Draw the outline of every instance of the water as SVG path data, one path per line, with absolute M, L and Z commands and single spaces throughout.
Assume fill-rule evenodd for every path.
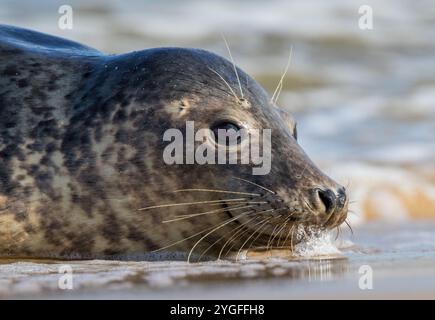
M 298 256 L 291 258 L 284 252 L 252 257 L 242 261 L 229 261 L 207 262 L 190 264 L 182 261 L 163 261 L 155 262 L 133 261 L 16 261 L 0 260 L 0 298 L 71 298 L 174 299 L 182 297 L 186 299 L 233 299 L 344 298 L 435 298 L 435 236 L 433 232 L 435 221 L 386 225 L 377 223 L 369 223 L 357 228 L 353 236 L 345 232 L 338 240 L 324 235 L 298 248 Z M 58 284 L 63 274 L 59 272 L 59 267 L 69 264 L 73 271 L 73 290 L 60 290 Z M 365 273 L 365 266 L 370 266 L 373 275 L 372 290 L 360 288 L 361 271 Z
M 64 294 L 70 296 L 105 297 L 176 297 L 181 292 L 188 292 L 191 297 L 267 297 L 285 298 L 323 297 L 368 297 L 434 297 L 434 285 L 435 151 L 435 6 L 431 0 L 414 1 L 380 0 L 364 2 L 374 8 L 374 30 L 363 31 L 358 28 L 358 9 L 361 2 L 356 0 L 236 1 L 128 1 L 78 0 L 72 2 L 74 13 L 74 30 L 60 30 L 57 26 L 59 0 L 27 1 L 0 0 L 0 22 L 31 28 L 76 40 L 109 53 L 117 53 L 157 46 L 179 46 L 200 47 L 228 56 L 220 34 L 224 33 L 230 44 L 236 62 L 272 93 L 286 64 L 289 47 L 293 45 L 293 56 L 279 104 L 296 116 L 301 145 L 319 166 L 349 189 L 352 202 L 349 220 L 355 231 L 354 239 L 344 233 L 341 244 L 329 243 L 326 238 L 317 239 L 298 249 L 300 256 L 296 261 L 276 252 L 279 257 L 259 262 L 218 262 L 190 266 L 181 262 L 75 262 L 73 266 L 79 268 L 78 289 Z M 0 266 L 0 296 L 31 296 L 36 293 L 56 298 L 57 264 L 9 261 Z M 373 267 L 375 289 L 363 291 L 358 288 L 359 267 L 366 263 Z

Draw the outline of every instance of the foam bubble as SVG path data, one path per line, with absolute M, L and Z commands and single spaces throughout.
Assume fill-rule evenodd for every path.
M 329 231 L 317 230 L 312 229 L 304 230 L 301 229 L 297 231 L 299 236 L 303 232 L 305 235 L 304 239 L 294 247 L 294 255 L 298 257 L 308 258 L 318 256 L 329 256 L 340 255 L 341 253 L 337 246 L 333 233 Z

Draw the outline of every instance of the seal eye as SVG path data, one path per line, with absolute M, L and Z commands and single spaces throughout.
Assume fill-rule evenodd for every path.
M 211 129 L 214 135 L 214 140 L 218 143 L 229 146 L 236 144 L 240 144 L 241 140 L 240 127 L 236 124 L 232 122 L 226 121 L 222 121 L 212 125 Z
M 293 135 L 296 141 L 298 138 L 297 127 L 296 123 L 293 130 Z

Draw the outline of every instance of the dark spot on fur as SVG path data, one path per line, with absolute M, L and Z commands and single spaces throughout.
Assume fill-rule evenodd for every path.
M 20 88 L 24 88 L 30 85 L 29 84 L 29 83 L 27 79 L 24 78 L 17 81 L 17 83 L 18 87 Z
M 115 114 L 113 118 L 113 123 L 115 124 L 119 124 L 127 120 L 127 116 L 124 110 L 123 109 L 119 109 Z
M 105 238 L 112 243 L 119 243 L 120 240 L 122 236 L 122 233 L 121 228 L 118 221 L 116 217 L 113 213 L 105 213 L 104 222 L 104 224 L 102 228 L 102 233 Z
M 19 75 L 16 65 L 9 65 L 3 70 L 2 74 L 5 76 L 6 76 L 10 77 Z

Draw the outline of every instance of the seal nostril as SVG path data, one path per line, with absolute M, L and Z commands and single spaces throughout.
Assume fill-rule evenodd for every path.
M 329 189 L 325 190 L 320 190 L 320 189 L 317 191 L 319 198 L 325 207 L 325 213 L 328 214 L 332 213 L 334 211 L 336 204 L 336 198 L 334 193 L 330 190 Z
M 338 194 L 337 199 L 340 206 L 341 207 L 343 207 L 345 204 L 347 199 L 346 195 L 346 191 L 344 187 L 341 187 L 337 192 Z

